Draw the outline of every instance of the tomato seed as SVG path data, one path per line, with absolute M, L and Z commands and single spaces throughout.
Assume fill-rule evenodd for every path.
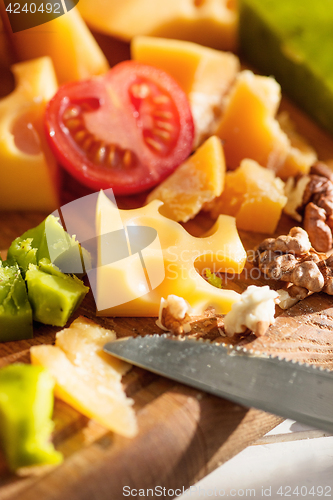
M 131 165 L 132 161 L 132 156 L 131 151 L 127 150 L 126 150 L 123 157 L 123 162 L 124 166 L 128 168 Z
M 173 126 L 168 122 L 158 121 L 156 121 L 156 126 L 160 128 L 168 131 L 172 131 L 173 130 Z
M 89 152 L 87 151 L 92 147 L 94 142 L 94 138 L 92 134 L 91 136 L 89 133 L 89 135 L 85 140 L 83 143 L 82 147 L 85 151 Z
M 82 129 L 74 135 L 74 138 L 75 142 L 80 143 L 90 134 L 84 129 Z
M 63 115 L 63 119 L 65 120 L 69 120 L 70 118 L 74 118 L 78 116 L 80 114 L 80 110 L 76 107 L 71 107 L 66 109 Z
M 153 98 L 153 101 L 157 104 L 166 104 L 170 102 L 170 98 L 168 96 L 164 95 L 161 94 Z
M 150 89 L 148 85 L 144 83 L 140 84 L 134 84 L 131 88 L 130 90 L 134 98 L 142 99 L 147 98 L 150 94 Z
M 161 151 L 162 149 L 162 148 L 161 144 L 150 137 L 146 137 L 145 140 L 151 147 L 158 151 Z
M 173 117 L 173 116 L 172 112 L 168 111 L 155 111 L 153 115 L 159 118 L 172 119 Z
M 152 130 L 153 134 L 166 140 L 170 139 L 171 135 L 168 131 L 164 130 L 160 130 L 155 128 Z
M 106 155 L 106 148 L 103 144 L 103 146 L 99 147 L 95 155 L 95 161 L 97 161 L 99 163 L 103 163 L 105 161 Z
M 65 122 L 66 127 L 71 131 L 72 130 L 74 130 L 82 126 L 82 120 L 79 118 L 71 118 Z

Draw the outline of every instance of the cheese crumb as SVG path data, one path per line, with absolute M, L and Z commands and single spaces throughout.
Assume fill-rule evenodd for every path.
M 231 311 L 225 317 L 224 321 L 226 336 L 231 337 L 235 334 L 243 333 L 248 329 L 254 332 L 256 336 L 264 335 L 268 327 L 274 323 L 275 307 L 278 297 L 278 293 L 270 289 L 269 286 L 258 287 L 253 285 L 248 287 L 246 291 L 242 293 L 240 300 L 233 304 Z
M 183 298 L 175 295 L 169 295 L 167 299 L 161 298 L 159 313 L 159 317 L 156 322 L 157 326 L 163 330 L 167 331 L 171 331 L 174 333 L 188 333 L 191 331 L 191 327 L 189 323 L 190 318 L 189 313 L 191 312 L 191 308 L 187 301 Z
M 289 177 L 285 185 L 285 195 L 287 198 L 287 202 L 283 210 L 285 213 L 300 223 L 302 220 L 302 216 L 296 210 L 303 205 L 303 198 L 306 187 L 310 180 L 310 176 L 306 175 L 303 176 L 296 182 L 294 177 Z
M 302 299 L 299 298 L 290 296 L 290 295 L 287 290 L 283 289 L 281 289 L 277 291 L 277 292 L 279 296 L 279 304 L 280 308 L 284 310 L 288 309 L 294 305 Z

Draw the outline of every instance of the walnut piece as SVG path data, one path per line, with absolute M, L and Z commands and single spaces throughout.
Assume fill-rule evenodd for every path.
M 275 304 L 278 297 L 278 294 L 267 286 L 259 287 L 251 285 L 242 294 L 239 301 L 233 304 L 231 310 L 224 318 L 224 325 L 226 334 L 229 338 L 236 334 L 243 333 L 248 329 L 254 332 L 255 336 L 261 336 L 265 334 L 269 326 L 275 321 L 274 317 L 275 313 Z
M 156 322 L 157 326 L 163 330 L 172 332 L 177 335 L 181 335 L 185 333 L 189 333 L 191 330 L 190 322 L 191 318 L 189 314 L 191 312 L 191 308 L 187 301 L 181 297 L 174 295 L 169 295 L 167 299 L 161 298 L 159 317 Z
M 311 244 L 308 235 L 306 231 L 299 227 L 294 227 L 290 230 L 288 235 L 282 235 L 276 238 L 268 238 L 263 241 L 257 248 L 260 253 L 264 251 L 269 251 L 299 255 L 305 254 L 309 252 L 311 248 Z
M 310 294 L 322 291 L 333 296 L 333 255 L 327 258 L 325 253 L 320 254 L 307 245 L 305 236 L 306 232 L 300 228 L 294 227 L 287 236 L 281 236 L 275 239 L 271 238 L 264 240 L 255 250 L 255 256 L 253 262 L 264 274 L 267 278 L 281 281 L 287 283 L 286 288 L 279 290 L 280 304 L 281 308 L 286 309 L 298 301 L 303 299 Z M 307 252 L 301 252 L 299 251 L 308 248 Z M 278 240 L 283 241 L 281 245 Z M 280 249 L 284 249 L 285 253 Z
M 295 265 L 294 269 L 290 271 L 283 275 L 281 279 L 288 282 L 292 283 L 298 287 L 305 288 L 310 291 L 317 292 L 321 291 L 324 286 L 324 278 L 318 267 L 316 263 L 312 261 L 299 262 L 299 263 Z
M 311 241 L 315 242 L 314 247 L 318 252 L 325 252 L 329 251 L 332 247 L 332 232 L 330 228 L 326 223 L 327 216 L 325 210 L 311 202 L 306 205 L 304 216 L 304 227 L 308 234 Z
M 323 162 L 318 161 L 312 165 L 310 172 L 311 174 L 320 176 L 325 177 L 332 182 L 333 182 L 333 172 L 331 168 Z
M 286 185 L 286 189 L 285 193 L 288 199 L 284 211 L 299 222 L 303 220 L 304 228 L 308 233 L 312 245 L 318 252 L 327 252 L 332 248 L 333 244 L 332 232 L 333 226 L 333 171 L 325 164 L 321 162 L 317 162 L 311 167 L 309 175 L 300 176 L 296 179 L 289 179 Z

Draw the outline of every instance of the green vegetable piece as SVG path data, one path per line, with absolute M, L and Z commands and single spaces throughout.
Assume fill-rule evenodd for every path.
M 81 247 L 74 237 L 70 237 L 63 228 L 54 215 L 49 215 L 41 224 L 34 228 L 27 231 L 21 236 L 15 239 L 10 246 L 8 253 L 8 262 L 17 262 L 24 276 L 30 264 L 38 265 L 41 259 L 46 258 L 50 260 L 64 272 L 74 274 L 84 274 L 84 268 L 82 264 L 82 260 Z M 90 266 L 89 253 L 83 249 L 83 255 L 85 266 Z
M 297 0 L 280 1 L 274 0 L 240 0 L 240 40 L 241 50 L 247 61 L 262 72 L 268 75 L 273 75 L 292 99 L 323 126 L 333 133 L 333 68 L 332 64 L 333 44 L 332 28 L 333 24 L 333 15 L 332 0 L 319 0 L 315 1 Z
M 43 323 L 56 326 L 64 326 L 73 312 L 81 303 L 89 288 L 84 285 L 76 276 L 70 276 L 63 273 L 47 259 L 41 259 L 38 266 L 30 264 L 26 275 L 26 279 L 28 290 L 28 297 L 33 310 L 33 315 L 34 319 Z
M 28 339 L 33 337 L 32 314 L 32 310 L 29 302 L 25 283 L 21 275 L 19 267 L 15 264 L 11 266 L 6 266 L 0 260 L 0 342 Z
M 214 273 L 212 273 L 210 269 L 206 269 L 206 277 L 208 282 L 212 285 L 218 288 L 222 288 L 222 279 L 219 277 Z
M 8 251 L 7 258 L 7 264 L 18 264 L 23 275 L 27 269 L 29 264 L 32 263 L 37 264 L 37 248 L 34 248 L 32 245 L 33 238 L 28 238 L 21 240 L 20 238 L 16 238 L 12 243 Z
M 62 462 L 62 455 L 55 450 L 50 438 L 53 427 L 53 423 L 51 419 L 53 408 L 53 394 L 54 382 L 48 371 L 42 367 L 23 364 L 12 364 L 0 370 L 0 442 L 10 468 L 14 471 L 21 467 L 44 464 L 56 464 Z

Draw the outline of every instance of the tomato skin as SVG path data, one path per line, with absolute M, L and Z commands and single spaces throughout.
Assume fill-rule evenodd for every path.
M 53 152 L 61 165 L 80 182 L 95 190 L 112 188 L 115 194 L 124 195 L 142 192 L 156 185 L 173 172 L 191 153 L 194 135 L 194 125 L 189 103 L 186 95 L 170 75 L 159 69 L 133 61 L 126 61 L 117 65 L 104 75 L 84 81 L 68 83 L 62 86 L 47 105 L 44 122 L 48 141 Z

